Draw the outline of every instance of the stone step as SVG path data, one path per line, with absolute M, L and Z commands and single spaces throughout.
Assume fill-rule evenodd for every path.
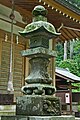
M 15 115 L 15 112 L 13 111 L 0 111 L 0 116 L 12 115 Z
M 75 120 L 80 120 L 80 117 L 76 117 Z
M 12 115 L 2 115 L 4 116 L 0 116 L 0 120 L 60 120 L 58 119 L 63 120 L 80 120 L 80 118 L 75 118 L 77 117 L 67 115 L 55 116 L 26 116 L 18 115 L 20 116 Z
M 4 115 L 15 115 L 16 109 L 16 105 L 0 105 L 0 116 L 2 115 L 6 116 Z
M 20 116 L 1 116 L 1 120 L 75 120 L 75 117 L 71 116 L 24 116 L 18 115 Z
M 16 105 L 0 105 L 0 111 L 3 110 L 15 110 L 16 109 Z

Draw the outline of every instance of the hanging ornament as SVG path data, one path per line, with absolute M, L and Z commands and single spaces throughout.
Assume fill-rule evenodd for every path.
M 10 53 L 10 58 L 9 71 L 9 77 L 7 89 L 8 93 L 11 94 L 14 92 L 13 83 L 13 21 L 15 17 L 14 14 L 14 0 L 12 0 L 12 10 L 10 15 L 11 23 L 11 40 Z
M 19 41 L 19 38 L 17 34 L 16 38 L 16 42 L 18 45 Z
M 6 32 L 5 37 L 5 42 L 9 41 L 8 40 L 8 36 Z
M 10 17 L 11 20 L 14 20 L 15 16 L 12 12 L 9 17 Z

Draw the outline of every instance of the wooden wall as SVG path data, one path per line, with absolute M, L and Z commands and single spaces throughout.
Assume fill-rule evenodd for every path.
M 15 97 L 18 96 L 22 95 L 21 91 L 21 87 L 22 87 L 24 83 L 24 78 L 25 74 L 24 70 L 25 72 L 24 68 L 25 70 L 24 66 L 25 62 L 24 61 L 25 59 L 21 56 L 20 51 L 25 49 L 25 44 L 24 44 L 20 41 L 24 38 L 19 37 L 19 42 L 17 45 L 16 40 L 16 36 L 14 35 L 13 50 L 13 81 L 14 91 L 14 95 Z M 1 31 L 0 29 L 0 93 L 3 94 L 7 94 L 7 85 L 9 77 L 9 72 L 10 56 L 10 33 L 6 33 L 8 34 L 8 38 L 6 42 L 5 39 L 5 31 Z

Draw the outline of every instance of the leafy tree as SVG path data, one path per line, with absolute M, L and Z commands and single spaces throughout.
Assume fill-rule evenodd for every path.
M 57 55 L 56 62 L 56 66 L 58 66 L 64 68 L 69 68 L 72 73 L 78 76 L 80 76 L 80 40 L 78 40 L 74 42 L 73 56 L 73 59 L 69 59 L 70 53 L 70 52 L 69 48 L 70 50 L 69 45 L 70 45 L 68 42 L 68 59 L 64 61 L 63 58 L 64 51 L 63 44 L 62 43 L 58 43 L 56 46 Z
M 79 72 L 78 76 L 80 76 L 80 40 L 79 40 L 75 42 L 74 48 L 73 59 L 77 62 L 79 70 Z
M 67 59 L 68 60 L 61 61 L 60 64 L 58 64 L 59 67 L 63 68 L 67 68 L 71 71 L 70 72 L 78 76 L 79 74 L 79 69 L 78 64 L 75 60 Z
M 63 48 L 64 50 L 62 43 L 59 43 L 58 46 L 56 45 L 57 46 L 56 49 L 58 54 L 56 55 L 58 55 L 56 61 L 57 64 L 56 64 L 58 67 L 67 68 L 71 71 L 70 72 L 80 77 L 80 40 L 78 40 L 74 42 L 74 46 L 73 55 L 73 59 L 68 59 L 66 60 L 64 62 L 63 57 Z M 80 83 L 75 84 L 77 83 L 72 84 L 75 86 L 78 86 L 78 89 L 72 91 L 77 92 L 79 91 L 80 93 Z M 70 54 L 69 49 L 69 42 L 68 44 L 68 58 L 69 58 Z

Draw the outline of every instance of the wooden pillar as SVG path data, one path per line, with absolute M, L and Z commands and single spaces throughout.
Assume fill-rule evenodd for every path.
M 1 67 L 1 59 L 2 47 L 2 41 L 0 37 L 0 69 Z
M 50 65 L 52 66 L 50 67 L 51 69 L 50 73 L 51 71 L 51 76 L 53 80 L 52 84 L 55 88 L 55 57 L 50 59 L 52 60 L 50 62 L 52 63 Z M 49 45 L 49 49 L 51 50 L 55 50 L 55 40 L 51 39 Z
M 64 46 L 64 60 L 68 59 L 67 58 L 67 41 L 65 41 Z
M 73 49 L 74 41 L 71 41 L 70 39 L 70 59 L 74 58 L 73 57 Z
M 72 114 L 72 89 L 71 82 L 69 83 L 70 95 L 70 114 Z
M 30 67 L 29 62 L 29 58 L 25 57 L 24 60 L 25 58 L 24 65 L 25 63 L 24 68 L 25 74 L 24 78 L 25 78 L 29 75 Z M 27 39 L 26 48 L 27 50 L 29 46 L 29 43 Z M 26 83 L 25 82 L 25 84 L 26 84 Z

